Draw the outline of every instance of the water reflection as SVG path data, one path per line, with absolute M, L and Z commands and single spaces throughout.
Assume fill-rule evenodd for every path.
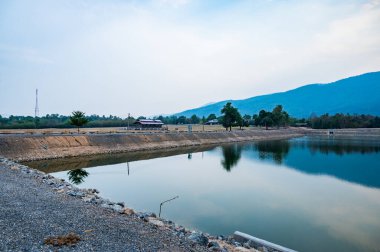
M 223 158 L 221 162 L 222 165 L 224 169 L 228 172 L 230 172 L 233 167 L 237 165 L 241 157 L 242 147 L 241 145 L 229 145 L 225 146 L 222 146 L 222 152 Z
M 78 185 L 84 182 L 84 179 L 89 176 L 89 172 L 83 169 L 74 169 L 76 170 L 71 170 L 67 172 L 69 180 L 73 183 L 73 184 Z
M 290 143 L 287 141 L 262 141 L 253 146 L 253 150 L 259 152 L 259 158 L 262 160 L 269 159 L 273 159 L 274 162 L 278 164 L 282 164 L 283 160 L 287 155 L 289 153 L 290 147 Z
M 268 161 L 272 161 L 277 164 L 300 171 L 304 173 L 316 175 L 328 175 L 346 181 L 370 187 L 380 188 L 379 171 L 380 173 L 380 161 L 377 154 L 380 152 L 380 139 L 370 139 L 315 137 L 307 137 L 289 140 L 260 142 L 252 145 L 252 151 L 243 153 L 244 156 L 248 156 L 253 159 L 259 159 Z
M 332 153 L 341 156 L 347 154 L 359 153 L 363 154 L 368 153 L 376 153 L 380 152 L 380 146 L 375 143 L 369 144 L 365 144 L 361 141 L 355 140 L 357 141 L 346 139 L 332 139 L 330 138 L 323 141 L 319 140 L 320 141 L 313 140 L 315 141 L 307 141 L 307 148 L 309 148 L 312 153 L 320 153 L 328 155 L 330 153 Z
M 370 156 L 371 152 L 375 155 L 380 152 L 380 139 L 358 138 L 342 138 L 321 136 L 323 137 L 307 137 L 288 140 L 264 141 L 253 143 L 246 143 L 226 145 L 219 148 L 215 146 L 183 148 L 160 151 L 129 153 L 106 155 L 58 160 L 47 160 L 30 162 L 25 164 L 45 172 L 54 172 L 63 171 L 114 164 L 165 157 L 175 155 L 185 154 L 190 163 L 194 162 L 192 154 L 206 151 L 206 152 L 220 153 L 221 160 L 220 163 L 222 167 L 226 172 L 230 172 L 239 162 L 242 156 L 256 160 L 271 161 L 275 164 L 285 166 L 305 173 L 318 175 L 324 174 L 338 178 L 347 181 L 356 183 L 367 186 L 380 188 L 379 171 L 379 161 L 377 156 Z M 366 154 L 368 161 L 359 163 L 360 158 L 355 155 L 362 155 Z M 82 183 L 80 179 L 75 181 Z M 82 180 L 89 175 L 87 174 Z
M 147 151 L 139 152 L 108 154 L 101 154 L 92 156 L 76 157 L 59 159 L 47 160 L 32 161 L 22 163 L 24 164 L 47 173 L 51 173 L 61 171 L 73 170 L 77 169 L 86 168 L 109 165 L 129 162 L 136 161 L 153 159 L 166 157 L 184 154 L 195 153 L 199 152 L 208 151 L 215 149 L 218 145 L 212 145 L 208 146 L 201 146 L 189 147 L 170 149 Z

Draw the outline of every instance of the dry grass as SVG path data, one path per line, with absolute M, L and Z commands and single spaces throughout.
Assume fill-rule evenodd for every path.
M 132 133 L 155 132 L 188 132 L 188 125 L 164 125 L 163 129 L 155 130 L 132 130 L 134 129 L 127 130 L 126 127 L 117 127 L 95 128 L 81 128 L 79 134 L 104 134 L 127 133 Z M 40 134 L 44 135 L 59 134 L 77 134 L 78 132 L 76 128 L 68 128 L 64 129 L 56 128 L 49 128 L 47 129 L 14 129 L 0 130 L 0 134 L 22 134 L 31 135 Z M 192 132 L 211 132 L 224 131 L 225 129 L 220 125 L 192 125 Z
M 81 239 L 78 234 L 72 233 L 68 233 L 70 234 L 60 236 L 50 237 L 49 237 L 44 240 L 44 244 L 49 245 L 61 247 L 62 246 L 72 246 L 78 243 Z
M 209 132 L 224 131 L 225 129 L 220 125 L 204 125 L 194 124 L 196 125 L 192 125 L 192 131 L 195 132 L 203 132 L 201 131 Z M 187 132 L 188 130 L 188 125 L 167 125 L 169 132 L 177 131 L 180 132 Z

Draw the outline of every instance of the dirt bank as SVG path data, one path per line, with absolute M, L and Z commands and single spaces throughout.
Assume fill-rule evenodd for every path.
M 88 156 L 62 158 L 58 159 L 38 160 L 26 162 L 21 162 L 24 164 L 35 169 L 48 173 L 78 169 L 106 165 L 125 163 L 129 162 L 159 158 L 192 153 L 208 151 L 213 149 L 220 145 L 204 145 L 200 146 L 196 146 L 186 147 L 155 150 L 131 152 L 126 152 L 110 154 L 100 154 Z
M 306 130 L 300 129 L 296 129 L 264 130 L 257 129 L 250 130 L 227 132 L 208 132 L 186 133 L 165 133 L 143 134 L 103 134 L 71 135 L 6 135 L 0 135 L 0 155 L 16 161 L 26 161 L 90 155 L 97 154 L 128 152 L 148 150 L 167 149 L 171 148 L 218 144 L 245 141 L 249 141 L 269 139 L 283 139 L 305 135 Z

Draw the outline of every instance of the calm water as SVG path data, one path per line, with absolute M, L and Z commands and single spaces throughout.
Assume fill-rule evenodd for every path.
M 77 183 L 79 187 L 100 189 L 101 195 L 114 201 L 123 201 L 136 210 L 158 212 L 160 202 L 178 195 L 179 198 L 164 205 L 161 216 L 172 220 L 187 227 L 201 230 L 208 233 L 229 235 L 238 230 L 279 244 L 300 251 L 380 251 L 380 141 L 376 140 L 341 139 L 324 137 L 305 137 L 289 140 L 251 143 L 154 153 L 92 157 L 85 159 L 73 159 L 64 161 L 36 162 L 28 165 L 50 172 L 55 176 Z

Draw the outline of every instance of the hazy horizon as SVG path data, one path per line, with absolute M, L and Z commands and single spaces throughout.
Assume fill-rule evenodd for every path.
M 55 113 L 67 115 L 74 110 L 81 110 L 89 114 L 127 116 L 170 114 L 224 100 L 245 98 L 293 89 L 307 84 L 332 82 L 340 79 L 380 70 L 380 0 L 318 1 L 226 1 L 176 0 L 129 1 L 115 0 L 108 1 L 68 0 L 47 1 L 5 0 L 0 3 L 0 115 L 34 115 L 35 89 L 39 88 L 39 100 L 40 116 Z

